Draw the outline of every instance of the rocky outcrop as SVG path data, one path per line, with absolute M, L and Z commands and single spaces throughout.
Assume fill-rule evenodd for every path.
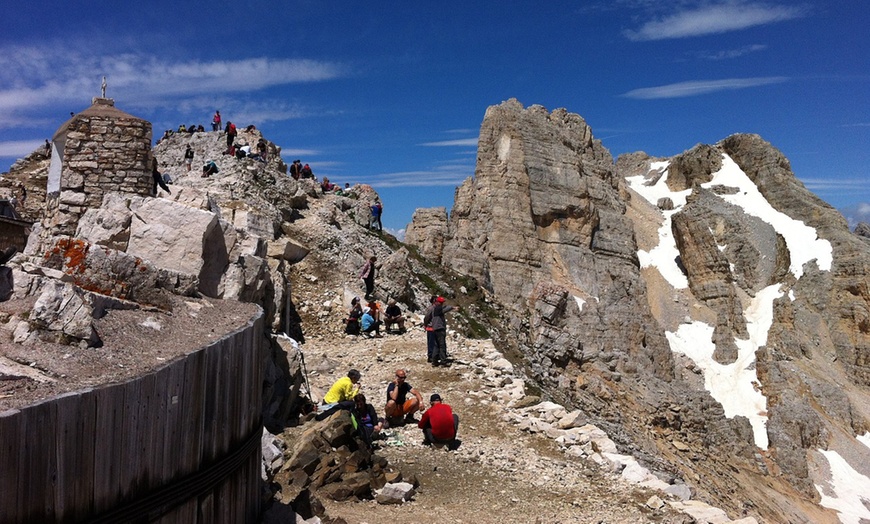
M 853 437 L 867 431 L 870 411 L 863 400 L 868 378 L 868 247 L 832 208 L 804 189 L 780 152 L 756 135 L 734 135 L 715 145 L 700 145 L 671 159 L 656 159 L 642 153 L 621 156 L 615 164 L 579 115 L 532 106 L 526 109 L 514 100 L 489 108 L 482 124 L 476 172 L 457 191 L 441 259 L 457 271 L 475 278 L 507 310 L 511 323 L 501 342 L 520 350 L 528 370 L 553 397 L 572 404 L 609 431 L 618 445 L 691 477 L 704 477 L 708 496 L 739 512 L 734 498 L 749 500 L 763 516 L 810 521 L 826 461 L 817 449 L 835 450 L 854 458 L 868 453 Z M 714 374 L 747 376 L 743 393 L 716 389 Z M 830 376 L 848 376 L 852 387 L 832 395 Z M 725 397 L 753 399 L 759 407 L 742 411 Z M 781 500 L 797 491 L 801 502 L 786 510 Z M 731 502 L 715 494 L 716 487 L 730 486 Z M 850 460 L 851 467 L 866 472 L 860 461 Z M 685 461 L 688 450 L 704 459 Z M 764 477 L 763 486 L 749 480 Z
M 360 499 L 371 499 L 374 495 L 374 490 L 384 487 L 390 467 L 386 460 L 372 453 L 353 428 L 349 411 L 339 410 L 327 419 L 307 425 L 286 453 L 286 462 L 277 476 L 279 484 L 288 488 L 280 494 L 282 500 L 291 501 L 303 490 L 309 489 L 333 500 Z
M 416 247 L 421 256 L 436 264 L 441 264 L 447 228 L 447 212 L 445 208 L 440 207 L 436 208 L 423 208 L 415 210 L 411 223 L 407 226 L 404 239 L 405 243 Z

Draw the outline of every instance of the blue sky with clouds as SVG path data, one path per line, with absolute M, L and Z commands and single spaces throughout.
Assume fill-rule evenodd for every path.
M 183 122 L 208 124 L 215 109 L 241 126 L 254 124 L 283 149 L 284 160 L 299 158 L 335 182 L 371 183 L 385 202 L 384 223 L 391 229 L 404 228 L 416 207 L 451 206 L 455 187 L 474 172 L 477 135 L 486 107 L 510 98 L 552 109 L 563 107 L 584 117 L 614 156 L 636 150 L 663 157 L 740 132 L 757 133 L 786 153 L 798 178 L 833 206 L 870 209 L 868 182 L 870 157 L 870 10 L 866 1 L 620 0 L 581 2 L 453 2 L 247 1 L 106 3 L 85 0 L 76 2 L 26 2 L 4 11 L 0 26 L 0 172 L 41 144 L 70 114 L 85 109 L 99 92 L 102 75 L 108 76 L 108 93 L 119 108 L 153 122 L 156 135 Z

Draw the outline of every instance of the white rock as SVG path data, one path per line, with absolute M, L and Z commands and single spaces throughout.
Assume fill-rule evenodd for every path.
M 208 246 L 213 246 L 216 241 L 223 243 L 222 233 L 218 225 L 218 220 L 215 214 L 158 198 L 144 200 L 133 214 L 130 226 L 130 237 L 126 253 L 151 261 L 157 266 L 190 275 L 199 276 L 204 264 Z M 217 233 L 221 238 L 213 238 L 212 233 Z

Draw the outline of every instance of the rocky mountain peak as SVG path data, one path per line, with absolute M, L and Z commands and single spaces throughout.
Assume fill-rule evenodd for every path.
M 847 457 L 848 470 L 870 476 L 870 449 L 864 444 L 870 419 L 868 396 L 868 248 L 836 211 L 802 186 L 783 154 L 757 135 L 737 134 L 712 145 L 700 144 L 672 158 L 653 158 L 641 152 L 620 156 L 615 163 L 580 116 L 509 101 L 488 109 L 482 123 L 476 174 L 459 188 L 443 242 L 443 264 L 477 279 L 511 312 L 510 328 L 499 341 L 522 355 L 528 371 L 554 397 L 580 408 L 621 437 L 620 443 L 689 477 L 702 476 L 711 488 L 728 486 L 730 502 L 709 490 L 707 495 L 739 511 L 733 501 L 742 499 L 771 521 L 814 521 L 820 497 L 847 497 L 848 486 L 837 485 L 838 457 Z M 667 450 L 671 443 L 704 459 L 688 460 Z M 427 230 L 438 231 L 429 220 Z

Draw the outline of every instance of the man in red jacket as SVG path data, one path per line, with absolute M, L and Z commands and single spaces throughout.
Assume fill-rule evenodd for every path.
M 418 423 L 418 427 L 423 430 L 424 438 L 423 445 L 442 444 L 447 444 L 449 449 L 457 449 L 459 441 L 455 440 L 458 429 L 459 419 L 457 415 L 453 414 L 451 407 L 447 404 L 443 403 L 439 394 L 436 393 L 431 395 L 430 400 L 431 407 L 425 412 Z

